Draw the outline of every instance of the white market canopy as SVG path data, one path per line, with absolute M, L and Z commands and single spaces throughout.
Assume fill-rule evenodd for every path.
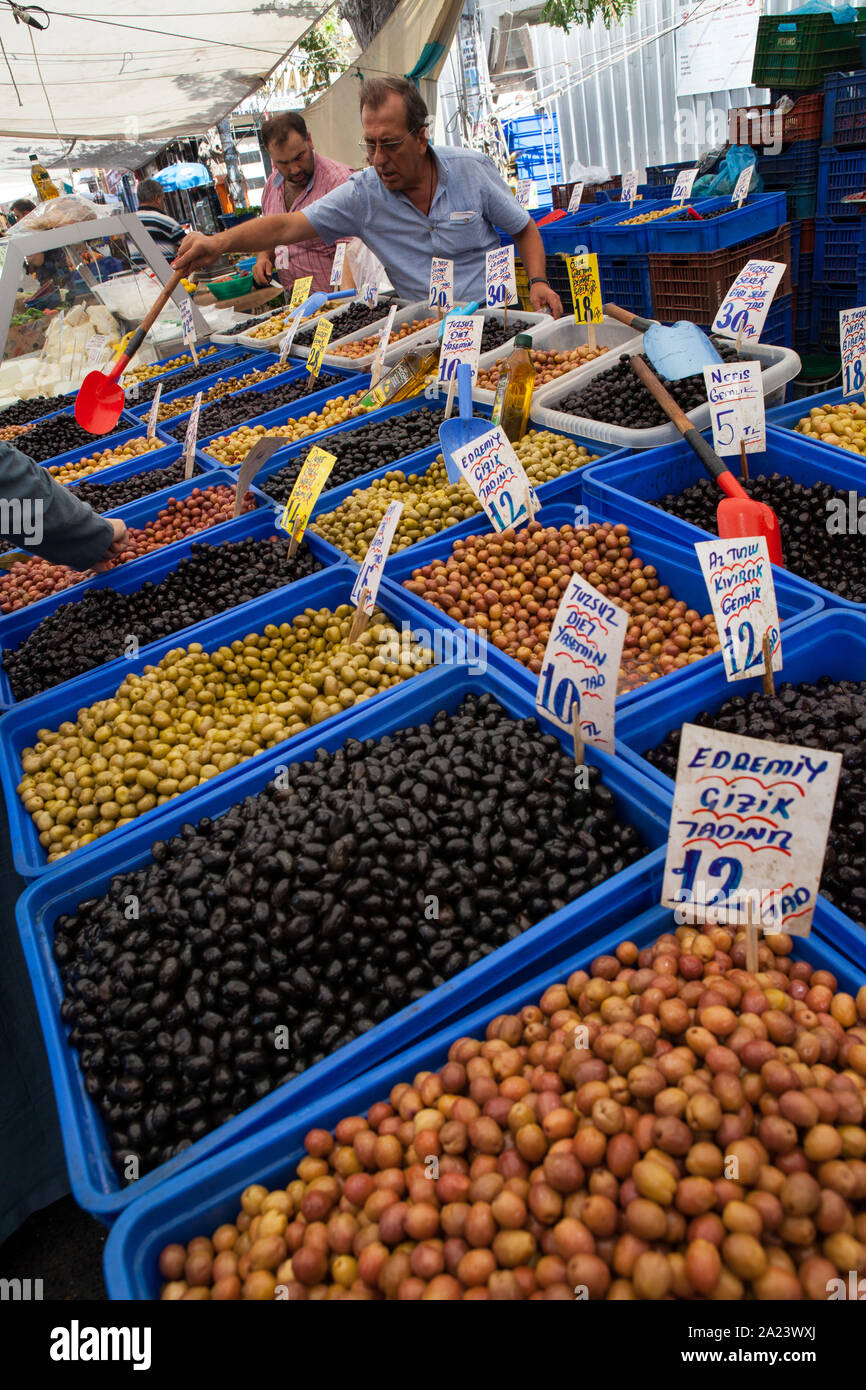
M 173 138 L 203 134 L 260 85 L 290 49 L 329 7 L 321 0 L 158 0 L 117 0 L 116 7 L 105 0 L 74 0 L 74 12 L 54 9 L 51 1 L 28 7 L 0 0 L 0 36 L 6 56 L 0 55 L 0 166 L 26 171 L 30 152 L 52 166 L 136 168 Z M 15 11 L 30 13 L 42 29 L 15 20 Z

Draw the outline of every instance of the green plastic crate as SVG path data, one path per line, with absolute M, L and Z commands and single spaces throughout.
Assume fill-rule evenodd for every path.
M 759 22 L 751 84 L 758 87 L 793 89 L 816 87 L 829 73 L 860 67 L 859 34 L 866 33 L 866 26 L 862 21 L 843 25 L 834 23 L 831 15 L 779 15 L 762 17 Z

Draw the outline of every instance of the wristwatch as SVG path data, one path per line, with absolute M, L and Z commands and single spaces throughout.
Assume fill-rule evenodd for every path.
M 549 282 L 547 278 L 543 277 L 535 277 L 529 280 L 529 288 L 531 289 L 534 285 L 539 283 L 544 284 L 549 286 Z

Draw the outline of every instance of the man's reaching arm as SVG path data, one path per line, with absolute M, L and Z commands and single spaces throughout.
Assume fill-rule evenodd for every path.
M 276 245 L 289 245 L 315 238 L 318 234 L 303 213 L 288 213 L 251 219 L 229 230 L 210 236 L 196 232 L 188 234 L 182 242 L 177 256 L 172 265 L 185 273 L 210 265 L 229 252 L 272 252 Z

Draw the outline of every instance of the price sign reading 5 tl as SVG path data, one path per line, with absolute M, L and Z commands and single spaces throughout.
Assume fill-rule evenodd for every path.
M 859 307 L 840 311 L 840 339 L 843 379 L 843 396 L 849 396 L 862 391 L 866 393 L 866 307 Z
M 603 309 L 597 258 L 595 253 L 581 256 L 571 256 L 567 258 L 568 271 L 574 306 L 575 321 L 579 324 L 597 324 L 603 321 Z
M 811 926 L 841 765 L 841 753 L 774 743 L 687 724 L 682 728 L 662 894 L 663 907 L 682 907 L 684 919 L 764 926 L 764 930 L 808 936 Z
M 765 411 L 760 362 L 735 362 L 715 364 L 703 369 L 711 417 L 714 449 L 723 456 L 740 453 L 740 442 L 744 444 L 747 452 L 763 452 L 765 448 Z

